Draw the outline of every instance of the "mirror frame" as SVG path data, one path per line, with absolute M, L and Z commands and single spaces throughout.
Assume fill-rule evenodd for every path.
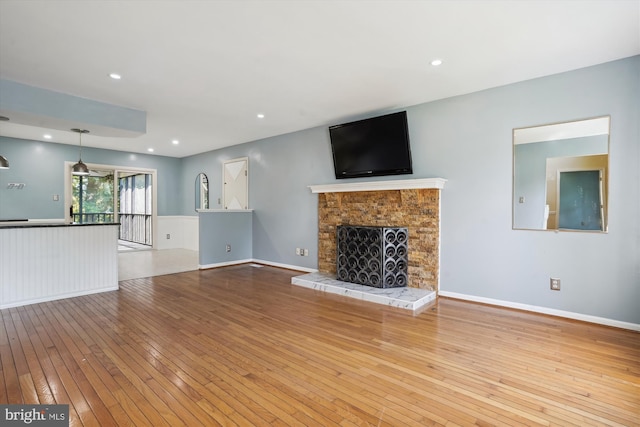
M 196 176 L 195 185 L 195 197 L 194 202 L 196 211 L 207 209 L 209 209 L 210 202 L 209 191 L 209 181 L 207 176 L 203 171 Z M 204 203 L 204 207 L 202 199 L 205 198 Z
M 609 214 L 608 208 L 610 165 L 610 139 L 611 119 L 608 115 L 518 128 L 514 128 L 512 134 L 512 230 L 552 231 L 557 232 L 562 231 L 596 233 L 607 233 Z M 560 179 L 565 172 L 583 172 L 596 170 L 600 172 L 600 225 L 600 229 L 558 228 L 560 199 Z M 545 178 L 543 199 L 539 191 L 535 192 L 533 203 L 542 209 L 517 209 L 529 201 L 524 191 L 525 186 L 517 169 L 524 165 L 532 175 L 540 176 L 541 165 L 522 161 L 522 155 L 517 158 L 517 147 L 525 145 L 533 150 L 538 156 L 543 155 L 545 162 L 544 170 Z M 592 149 L 580 150 L 568 146 L 561 147 L 558 142 L 566 141 L 576 144 L 579 138 L 591 138 L 583 141 L 592 144 Z M 598 142 L 597 137 L 606 135 L 606 153 L 602 149 L 602 138 Z M 540 227 L 535 226 L 536 221 L 540 222 Z M 532 182 L 538 183 L 540 181 L 533 178 Z M 539 183 L 532 186 L 540 189 Z M 549 153 L 541 148 L 553 150 Z M 543 143 L 536 147 L 536 143 Z

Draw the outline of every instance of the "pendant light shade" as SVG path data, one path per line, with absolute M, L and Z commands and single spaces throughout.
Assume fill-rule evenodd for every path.
M 89 171 L 87 166 L 81 161 L 80 161 L 73 165 L 72 170 L 72 175 L 83 176 L 85 176 L 89 175 Z
M 72 175 L 85 176 L 89 175 L 89 170 L 87 166 L 83 163 L 81 159 L 82 143 L 82 134 L 90 132 L 87 130 L 74 128 L 70 130 L 79 134 L 79 161 L 72 166 Z

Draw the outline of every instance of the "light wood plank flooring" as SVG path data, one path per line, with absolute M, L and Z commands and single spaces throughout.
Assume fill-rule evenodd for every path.
M 295 272 L 268 267 L 237 266 L 124 281 L 118 291 L 10 309 L 0 311 L 0 403 L 69 403 L 72 426 L 201 426 L 230 425 L 365 426 L 492 425 L 543 426 L 640 425 L 640 333 L 443 298 L 419 314 L 322 293 L 288 284 Z

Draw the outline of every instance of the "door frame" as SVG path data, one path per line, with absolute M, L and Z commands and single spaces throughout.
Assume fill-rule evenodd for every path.
M 117 180 L 120 172 L 147 174 L 152 175 L 152 248 L 155 249 L 157 244 L 157 235 L 158 231 L 157 222 L 157 170 L 153 169 L 90 163 L 85 163 L 89 169 L 106 170 L 114 172 L 114 204 L 113 208 L 114 214 L 114 221 L 119 223 L 119 213 L 117 208 L 117 204 L 119 199 L 119 188 L 117 184 Z M 72 205 L 72 186 L 71 171 L 73 166 L 76 162 L 65 161 L 64 166 L 64 200 L 65 204 L 64 213 L 66 223 L 71 223 L 72 219 L 68 207 Z

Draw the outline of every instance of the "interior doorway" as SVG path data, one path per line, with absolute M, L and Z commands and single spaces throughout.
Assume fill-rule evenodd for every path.
M 72 162 L 65 162 L 65 201 L 68 208 L 65 216 L 68 222 L 81 223 L 98 223 L 119 222 L 119 250 L 141 250 L 153 248 L 155 239 L 157 218 L 156 186 L 157 178 L 156 170 L 131 168 L 109 165 L 86 164 L 90 171 L 89 176 L 72 176 L 71 171 Z
M 116 171 L 118 186 L 118 210 L 118 219 L 120 223 L 119 240 L 133 244 L 153 247 L 153 185 L 152 175 L 148 173 L 124 171 Z

